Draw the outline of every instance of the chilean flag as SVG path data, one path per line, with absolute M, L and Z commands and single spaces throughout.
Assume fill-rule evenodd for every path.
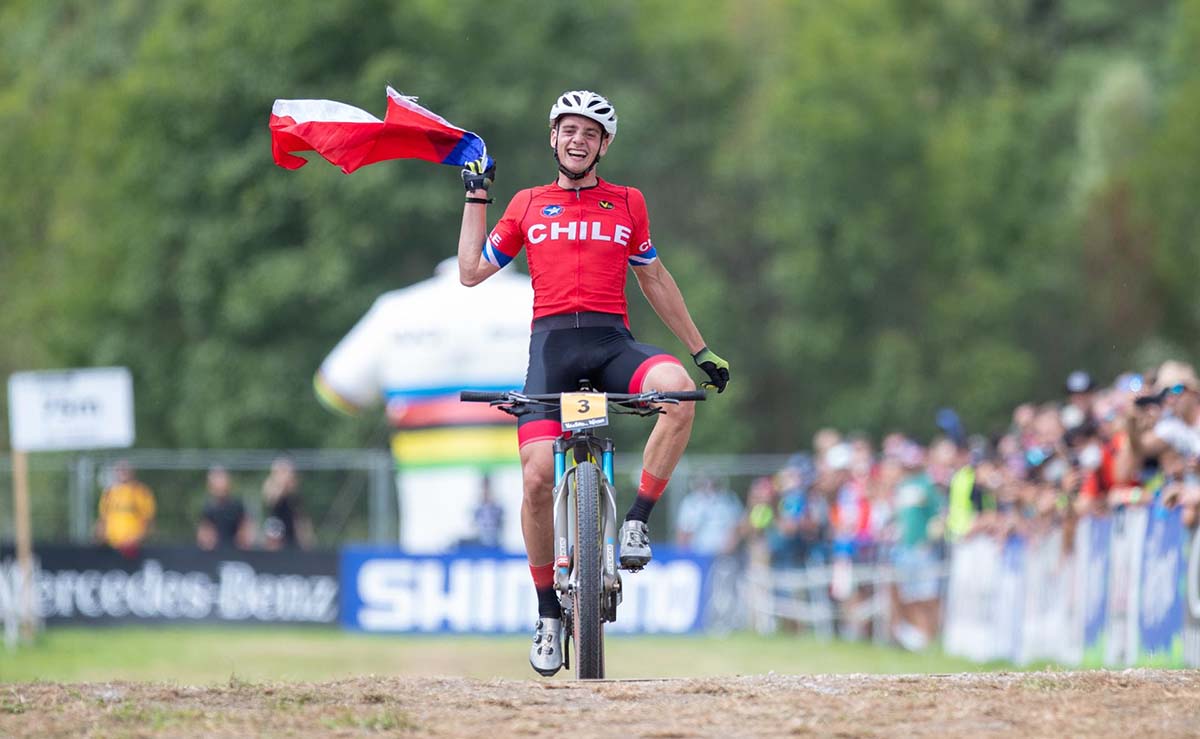
M 299 169 L 308 161 L 294 153 L 313 150 L 347 174 L 363 166 L 388 159 L 412 158 L 458 166 L 487 157 L 489 166 L 494 162 L 487 155 L 485 142 L 478 136 L 455 126 L 417 103 L 417 98 L 402 95 L 389 86 L 386 117 L 382 121 L 362 109 L 330 100 L 275 100 L 270 119 L 273 154 L 276 164 L 287 169 Z

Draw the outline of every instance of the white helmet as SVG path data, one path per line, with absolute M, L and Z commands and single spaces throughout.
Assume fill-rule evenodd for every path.
M 556 101 L 549 112 L 549 119 L 551 126 L 563 115 L 571 114 L 583 116 L 595 121 L 603 127 L 609 137 L 615 137 L 617 130 L 617 115 L 615 109 L 607 99 L 596 93 L 585 90 L 576 90 L 563 93 Z

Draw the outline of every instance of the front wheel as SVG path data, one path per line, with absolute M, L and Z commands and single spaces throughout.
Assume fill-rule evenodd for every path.
M 576 678 L 581 679 L 599 679 L 604 677 L 603 630 L 603 599 L 602 530 L 600 472 L 596 465 L 585 461 L 577 466 L 575 475 L 576 489 L 575 583 L 573 617 L 574 636 L 576 649 Z

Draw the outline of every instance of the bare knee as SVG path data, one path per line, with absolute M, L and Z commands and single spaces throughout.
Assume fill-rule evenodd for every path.
M 683 367 L 677 364 L 671 363 L 657 365 L 648 374 L 643 386 L 648 389 L 653 389 L 666 392 L 677 392 L 692 391 L 696 389 L 696 385 Z M 665 416 L 662 420 L 683 425 L 690 425 L 694 419 L 695 411 L 694 402 L 685 401 L 677 404 L 663 404 L 659 406 L 665 411 Z
M 523 505 L 530 509 L 537 510 L 550 507 L 552 498 L 553 478 L 552 465 L 539 464 L 531 461 L 522 465 L 523 485 L 524 496 Z

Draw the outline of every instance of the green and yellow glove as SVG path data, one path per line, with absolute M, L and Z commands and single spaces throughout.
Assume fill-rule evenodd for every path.
M 710 382 L 701 383 L 705 387 L 713 387 L 717 389 L 718 394 L 724 391 L 729 381 L 729 363 L 717 355 L 706 346 L 693 355 L 694 363 L 709 376 Z
M 495 180 L 496 166 L 494 162 L 489 166 L 486 157 L 479 160 L 468 162 L 461 171 L 462 179 L 467 192 L 482 190 L 487 191 Z

